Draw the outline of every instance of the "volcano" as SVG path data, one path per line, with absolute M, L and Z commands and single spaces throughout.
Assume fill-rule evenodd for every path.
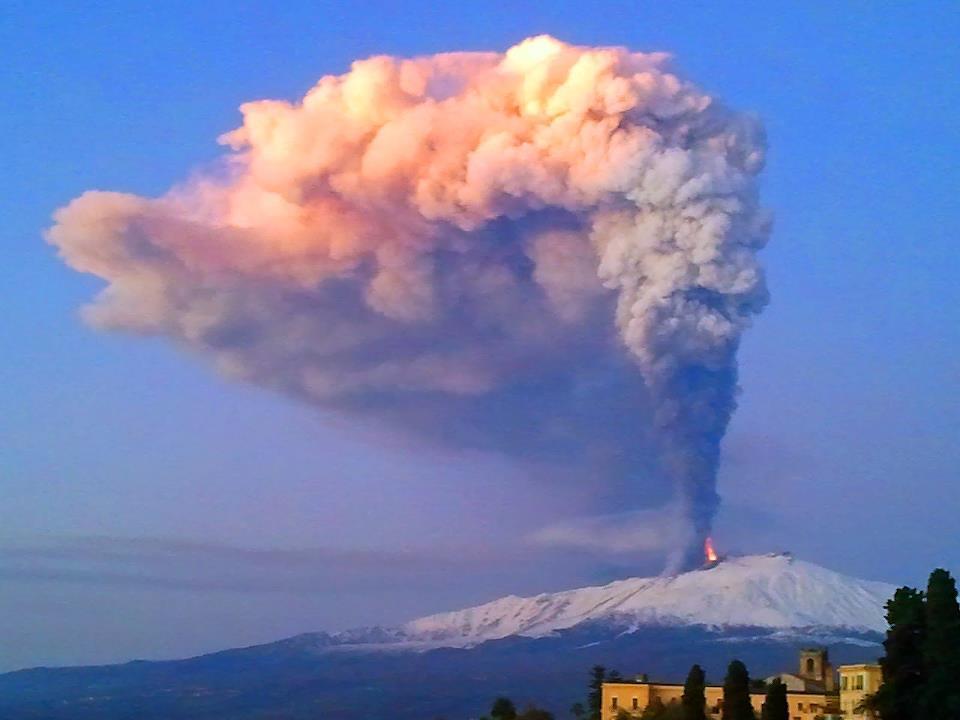
M 470 608 L 420 618 L 396 627 L 368 627 L 337 633 L 309 633 L 265 645 L 225 651 L 180 661 L 139 662 L 99 667 L 25 670 L 0 676 L 0 716 L 7 720 L 42 717 L 54 720 L 188 719 L 239 720 L 258 718 L 352 718 L 373 704 L 399 720 L 443 717 L 452 720 L 481 716 L 495 696 L 508 695 L 518 703 L 536 702 L 563 717 L 573 701 L 582 701 L 588 668 L 599 663 L 627 674 L 646 673 L 658 680 L 681 681 L 692 663 L 701 663 L 712 682 L 719 682 L 730 658 L 743 659 L 755 677 L 793 670 L 799 646 L 825 645 L 838 663 L 871 661 L 878 657 L 885 624 L 883 606 L 896 589 L 892 585 L 849 577 L 786 554 L 726 557 L 695 571 L 664 577 L 631 578 L 596 586 L 526 597 L 509 596 Z
M 886 627 L 883 606 L 896 589 L 892 585 L 853 578 L 798 559 L 787 553 L 773 554 L 716 559 L 700 569 L 676 575 L 625 579 L 602 585 L 527 597 L 507 596 L 479 606 L 420 618 L 395 628 L 373 627 L 329 635 L 324 633 L 300 636 L 305 643 L 315 636 L 319 646 L 387 647 L 397 645 L 411 648 L 472 647 L 486 641 L 512 637 L 544 637 L 584 625 L 603 625 L 626 633 L 642 627 L 680 627 L 701 626 L 716 631 L 744 627 L 783 632 L 858 636 L 863 633 L 882 633 Z

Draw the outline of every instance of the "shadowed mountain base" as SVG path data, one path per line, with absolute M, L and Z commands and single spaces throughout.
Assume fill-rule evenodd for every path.
M 311 720 L 352 720 L 375 709 L 396 720 L 463 719 L 481 716 L 495 696 L 507 695 L 519 705 L 534 702 L 565 718 L 572 703 L 584 699 L 588 667 L 599 663 L 619 670 L 626 676 L 644 672 L 657 679 L 681 681 L 694 661 L 705 667 L 709 681 L 718 681 L 731 657 L 743 660 L 756 678 L 793 667 L 799 646 L 830 639 L 817 636 L 778 638 L 766 629 L 715 632 L 705 628 L 644 628 L 629 634 L 599 626 L 582 626 L 549 638 L 514 638 L 488 642 L 471 649 L 437 649 L 426 652 L 331 650 L 321 651 L 297 638 L 176 661 L 130 663 L 110 666 L 25 670 L 0 676 L 0 717 L 9 720 Z M 830 646 L 830 655 L 840 662 L 872 661 L 879 653 L 880 635 L 864 634 L 861 644 L 848 640 Z

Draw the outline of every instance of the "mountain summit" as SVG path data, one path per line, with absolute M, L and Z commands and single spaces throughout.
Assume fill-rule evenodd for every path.
M 633 672 L 650 672 L 660 679 L 680 681 L 695 661 L 713 678 L 721 678 L 731 657 L 743 660 L 757 677 L 793 668 L 798 648 L 815 643 L 829 646 L 831 657 L 842 663 L 875 660 L 884 629 L 883 604 L 894 592 L 894 586 L 851 578 L 785 554 L 728 558 L 700 569 L 669 577 L 631 578 L 602 585 L 528 597 L 509 596 L 467 609 L 424 617 L 393 628 L 363 628 L 334 634 L 310 633 L 268 644 L 219 652 L 190 659 L 81 668 L 36 669 L 0 675 L 0 716 L 5 720 L 129 720 L 260 720 L 268 718 L 347 720 L 373 704 L 398 720 L 444 717 L 460 720 L 481 715 L 495 696 L 506 695 L 521 703 L 537 702 L 558 714 L 582 697 L 587 670 L 596 663 Z
M 896 588 L 889 584 L 852 578 L 784 553 L 727 558 L 700 569 L 676 575 L 618 580 L 609 584 L 526 597 L 508 596 L 475 607 L 418 618 L 395 628 L 363 628 L 330 635 L 323 633 L 311 635 L 323 645 L 349 646 L 466 647 L 513 636 L 537 638 L 578 627 L 601 625 L 627 632 L 642 627 L 704 626 L 714 630 L 754 628 L 840 634 L 844 631 L 881 634 L 886 628 L 883 607 Z

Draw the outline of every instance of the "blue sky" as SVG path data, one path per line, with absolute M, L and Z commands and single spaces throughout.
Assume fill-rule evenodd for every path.
M 526 36 L 547 32 L 569 42 L 670 51 L 685 75 L 737 108 L 757 113 L 768 130 L 770 150 L 761 193 L 776 217 L 773 239 L 764 254 L 773 300 L 747 337 L 741 353 L 741 403 L 725 444 L 719 546 L 742 553 L 784 549 L 844 572 L 896 582 L 919 582 L 934 565 L 960 569 L 960 548 L 951 529 L 960 508 L 960 352 L 958 263 L 960 119 L 960 12 L 949 3 L 523 3 L 283 3 L 280 10 L 266 3 L 6 2 L 0 12 L 3 172 L 0 177 L 6 308 L 0 317 L 0 667 L 176 656 L 312 630 L 403 619 L 512 592 L 534 592 L 657 570 L 656 561 L 528 550 L 518 540 L 530 528 L 570 514 L 598 488 L 543 488 L 498 458 L 407 452 L 264 390 L 232 384 L 160 340 L 100 334 L 82 325 L 76 311 L 100 285 L 63 267 L 41 237 L 53 210 L 91 187 L 157 195 L 221 152 L 214 138 L 239 124 L 238 104 L 263 97 L 297 98 L 323 74 L 344 72 L 352 60 L 374 54 L 416 55 L 448 50 L 505 49 Z

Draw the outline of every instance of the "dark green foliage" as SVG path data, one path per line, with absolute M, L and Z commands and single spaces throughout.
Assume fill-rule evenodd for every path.
M 923 646 L 923 664 L 925 679 L 921 705 L 924 720 L 957 720 L 960 716 L 960 612 L 955 581 L 946 570 L 937 569 L 930 575 L 926 596 L 926 631 Z
M 498 697 L 494 702 L 489 713 L 492 720 L 517 720 L 517 712 L 514 704 L 510 699 L 503 697 Z
M 919 712 L 924 681 L 923 660 L 923 649 L 926 624 L 924 594 L 913 588 L 900 587 L 886 605 L 886 618 L 889 626 L 884 644 L 885 654 L 880 661 L 882 671 L 883 683 L 879 691 L 867 700 L 866 706 L 884 720 L 919 720 Z
M 661 699 L 656 697 L 647 705 L 640 716 L 640 720 L 661 720 L 666 712 L 666 708 Z
M 705 673 L 699 665 L 695 663 L 689 672 L 685 683 L 681 703 L 683 710 L 683 720 L 706 720 L 705 679 Z
M 756 720 L 750 698 L 750 678 L 746 667 L 740 660 L 734 660 L 729 665 L 723 688 L 723 697 L 722 720 Z
M 577 720 L 582 720 L 586 713 L 586 709 L 584 708 L 583 704 L 579 702 L 574 702 L 570 709 L 570 714 Z
M 531 704 L 525 708 L 523 712 L 518 714 L 515 705 L 509 698 L 503 697 L 498 697 L 493 704 L 489 716 L 491 720 L 554 720 L 553 715 L 548 711 Z M 485 717 L 480 720 L 486 720 Z
M 668 704 L 667 704 L 660 720 L 683 720 L 684 716 L 684 709 L 681 703 L 679 703 L 675 700 L 673 700 Z
M 761 713 L 762 720 L 789 720 L 789 710 L 787 696 L 787 686 L 778 678 L 771 682 L 767 688 L 762 714 Z
M 601 720 L 602 694 L 602 684 L 607 679 L 606 667 L 599 665 L 595 665 L 590 672 L 590 677 L 587 707 L 589 720 Z
M 900 587 L 886 606 L 889 629 L 884 643 L 885 653 L 880 662 L 884 681 L 878 692 L 866 699 L 864 707 L 872 711 L 883 720 L 957 720 L 960 716 L 960 610 L 955 581 L 946 570 L 936 569 L 930 575 L 926 594 L 909 587 Z
M 555 720 L 551 713 L 544 709 L 531 705 L 526 708 L 520 715 L 516 716 L 517 720 Z
M 684 720 L 684 709 L 683 705 L 675 700 L 666 705 L 658 698 L 654 698 L 644 710 L 640 716 L 640 720 Z

